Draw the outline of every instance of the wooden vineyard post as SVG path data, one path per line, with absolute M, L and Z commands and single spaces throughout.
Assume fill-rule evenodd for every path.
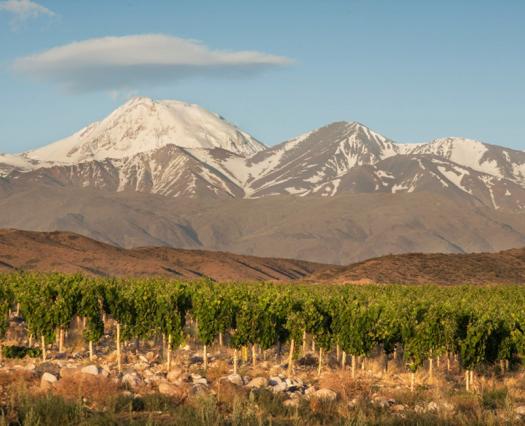
M 207 371 L 208 366 L 207 351 L 207 345 L 203 345 L 203 366 L 205 371 Z
M 295 340 L 293 339 L 291 339 L 290 345 L 290 349 L 288 362 L 288 366 L 287 373 L 289 377 L 291 377 L 293 373 L 293 356 L 295 348 Z
M 167 372 L 170 372 L 171 370 L 171 354 L 172 338 L 171 333 L 168 337 L 167 341 L 168 341 L 166 350 L 167 356 Z
M 302 352 L 303 358 L 306 354 L 307 348 L 307 340 L 306 331 L 303 331 L 302 344 Z
M 59 347 L 58 349 L 59 353 L 63 353 L 64 351 L 64 330 L 63 328 L 59 328 L 59 340 L 58 338 Z
M 116 322 L 116 339 L 117 359 L 117 363 L 119 374 L 122 370 L 121 359 L 121 351 L 120 332 L 120 323 Z
M 45 363 L 46 360 L 46 348 L 45 337 L 43 334 L 41 337 L 42 354 L 42 358 Z

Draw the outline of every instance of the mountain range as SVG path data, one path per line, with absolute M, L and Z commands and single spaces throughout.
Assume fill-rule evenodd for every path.
M 525 245 L 525 152 L 458 137 L 450 137 L 419 144 L 397 143 L 357 122 L 335 122 L 269 148 L 222 117 L 199 106 L 177 101 L 160 101 L 139 97 L 130 100 L 101 121 L 92 124 L 67 138 L 41 148 L 19 154 L 0 154 L 0 226 L 36 230 L 69 230 L 125 247 L 155 245 L 223 250 L 246 254 L 295 258 L 333 263 L 345 263 L 388 253 L 441 251 L 446 252 L 492 251 Z

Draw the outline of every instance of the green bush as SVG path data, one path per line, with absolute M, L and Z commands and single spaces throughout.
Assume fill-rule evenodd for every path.
M 27 357 L 33 358 L 37 358 L 41 357 L 42 353 L 41 349 L 21 346 L 3 346 L 2 351 L 4 357 L 10 359 L 21 359 Z

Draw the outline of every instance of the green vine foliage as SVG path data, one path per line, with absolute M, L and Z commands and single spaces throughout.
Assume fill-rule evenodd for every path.
M 369 306 L 364 303 L 357 300 L 346 301 L 344 299 L 339 301 L 334 306 L 334 331 L 336 338 L 342 349 L 351 355 L 362 356 L 367 356 L 376 345 L 375 332 L 375 325 L 378 321 L 380 312 L 378 308 L 374 306 Z
M 84 337 L 87 341 L 96 342 L 101 338 L 104 332 L 104 325 L 102 317 L 104 290 L 100 283 L 92 280 L 85 280 L 79 289 L 78 315 L 87 319 L 86 327 L 84 330 Z
M 89 278 L 79 275 L 14 273 L 0 276 L 0 337 L 4 336 L 8 327 L 8 312 L 18 304 L 28 333 L 51 342 L 58 328 L 66 328 L 77 315 L 87 319 L 84 339 L 96 343 L 104 332 L 103 314 L 120 324 L 122 339 L 145 339 L 162 335 L 169 338 L 175 350 L 184 335 L 187 317 L 195 320 L 200 344 L 212 345 L 219 334 L 229 335 L 230 346 L 236 348 L 252 344 L 260 345 L 264 349 L 288 343 L 293 339 L 297 351 L 304 332 L 314 338 L 317 347 L 329 351 L 337 345 L 350 355 L 367 356 L 378 348 L 389 355 L 398 347 L 410 371 L 416 371 L 427 359 L 447 352 L 457 354 L 462 366 L 470 370 L 502 360 L 517 362 L 525 355 L 525 288 L 517 286 L 458 287 L 420 286 L 382 286 L 376 285 L 354 286 L 281 285 L 266 283 L 214 283 L 209 281 L 187 282 L 163 279 L 121 279 Z
M 9 326 L 9 311 L 12 306 L 14 302 L 14 294 L 12 289 L 6 281 L 0 279 L 0 339 L 3 339 L 5 336 Z

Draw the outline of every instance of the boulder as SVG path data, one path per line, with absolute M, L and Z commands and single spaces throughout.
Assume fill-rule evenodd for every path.
M 173 397 L 181 401 L 185 399 L 187 395 L 187 392 L 182 388 L 178 386 L 174 385 L 170 383 L 160 383 L 158 389 L 159 387 L 159 393 L 172 397 Z
M 264 377 L 257 377 L 253 379 L 246 385 L 246 387 L 251 388 L 262 388 L 267 386 L 268 382 L 268 380 Z
M 279 376 L 272 376 L 274 377 L 270 377 L 269 381 L 269 385 L 271 386 L 275 386 L 284 382 L 283 381 Z
M 203 363 L 203 357 L 198 355 L 195 355 L 190 358 L 190 364 L 199 364 Z
M 158 354 L 154 352 L 150 351 L 146 353 L 146 358 L 150 363 L 158 359 Z
M 60 370 L 59 374 L 61 378 L 68 378 L 73 377 L 79 373 L 80 372 L 79 368 L 73 367 L 62 367 Z
M 174 382 L 181 378 L 181 377 L 184 373 L 185 372 L 181 369 L 179 368 L 175 368 L 173 369 L 172 369 L 168 372 L 166 377 L 168 381 L 173 382 Z
M 142 382 L 141 378 L 137 375 L 137 373 L 132 372 L 130 373 L 126 373 L 122 378 L 122 383 L 131 387 L 132 388 L 139 386 Z
M 41 380 L 43 382 L 56 383 L 58 380 L 56 376 L 50 373 L 46 372 L 42 375 Z
M 35 370 L 34 370 L 36 374 L 41 375 L 46 372 L 58 377 L 60 370 L 60 366 L 56 363 L 51 362 L 47 361 L 39 364 L 35 367 Z
M 226 377 L 229 382 L 238 386 L 242 386 L 244 383 L 242 377 L 238 374 L 232 374 Z
M 438 411 L 438 407 L 439 408 L 437 403 L 433 401 L 432 401 L 428 403 L 427 407 L 427 411 L 431 411 L 434 412 Z
M 97 376 L 99 375 L 99 368 L 95 365 L 89 365 L 82 368 L 80 369 L 81 373 L 86 374 Z
M 387 398 L 386 398 L 379 396 L 375 396 L 377 397 L 373 398 L 373 403 L 378 406 L 382 408 L 385 408 L 389 406 L 390 405 Z
M 282 382 L 279 383 L 273 386 L 271 386 L 271 389 L 273 393 L 279 393 L 284 392 L 287 390 L 287 386 L 286 383 Z
M 317 391 L 311 395 L 317 399 L 327 401 L 335 401 L 337 398 L 337 393 L 330 389 L 324 388 L 317 390 Z
M 316 392 L 316 388 L 313 386 L 309 386 L 305 389 L 304 394 L 307 395 L 312 395 Z
M 158 384 L 163 381 L 164 381 L 164 379 L 161 375 L 155 374 L 148 379 L 149 383 Z
M 525 416 L 525 406 L 517 406 L 515 410 L 516 414 L 520 415 L 521 416 Z
M 52 388 L 54 384 L 58 381 L 57 377 L 50 373 L 45 372 L 42 376 L 41 379 L 40 386 L 42 390 L 48 390 Z
M 206 386 L 208 383 L 206 378 L 204 378 L 198 374 L 191 374 L 191 379 L 192 383 L 198 385 L 202 385 Z
M 394 412 L 401 412 L 405 411 L 405 406 L 402 404 L 396 404 L 392 406 L 391 409 Z
M 285 381 L 286 385 L 287 383 L 288 388 L 293 387 L 297 388 L 303 386 L 303 382 L 301 379 L 297 378 L 287 378 Z

